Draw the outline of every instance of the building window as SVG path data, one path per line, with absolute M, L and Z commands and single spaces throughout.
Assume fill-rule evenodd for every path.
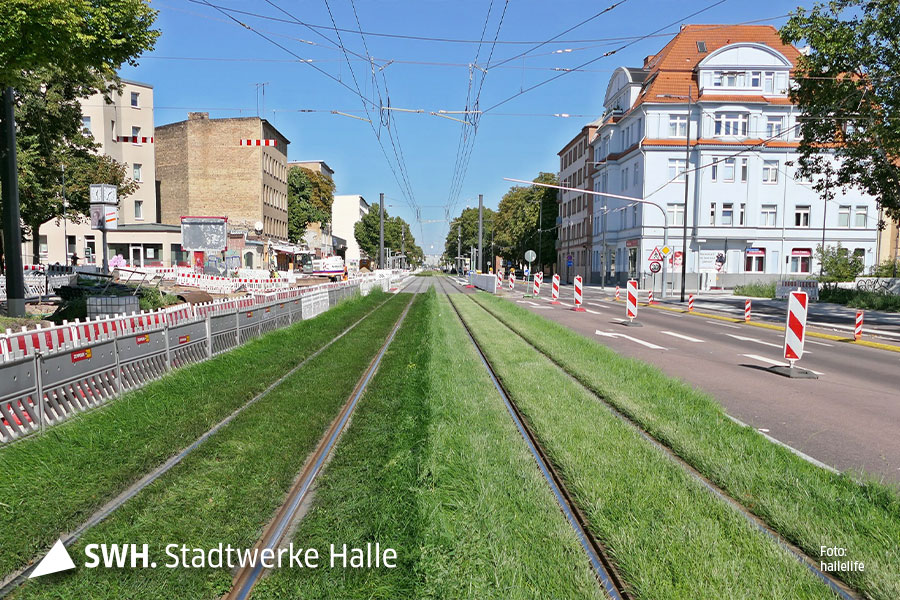
M 687 133 L 687 115 L 669 115 L 669 137 L 686 137 Z
M 638 227 L 638 221 L 639 213 L 638 206 L 639 205 L 635 204 L 632 207 L 632 223 L 634 227 Z
M 685 169 L 685 159 L 670 158 L 668 161 L 668 165 L 669 179 L 672 180 L 677 179 L 681 181 L 685 179 L 684 175 Z
M 790 273 L 807 274 L 811 272 L 811 258 L 812 256 L 811 249 L 794 249 L 790 258 Z
M 777 184 L 778 180 L 778 161 L 765 160 L 763 164 L 762 179 L 763 183 L 770 184 Z
M 764 83 L 764 93 L 770 94 L 774 94 L 774 72 L 765 72 Z
M 765 272 L 765 250 L 763 249 L 751 248 L 746 250 L 745 263 L 745 272 L 752 272 L 761 273 Z
M 839 207 L 838 214 L 838 227 L 846 228 L 850 228 L 850 219 L 851 207 L 848 205 L 844 205 Z
M 747 182 L 748 178 L 748 158 L 741 158 L 741 182 Z
M 48 253 L 48 240 L 46 235 L 39 235 L 39 255 L 46 257 Z
M 726 182 L 733 182 L 735 175 L 735 158 L 728 158 L 724 160 L 723 180 Z
M 133 163 L 133 175 L 132 177 L 135 181 L 140 182 L 142 181 L 142 164 L 138 163 Z
M 133 139 L 133 143 L 137 145 L 141 145 L 141 128 L 139 127 L 133 126 L 131 130 L 131 135 Z
M 715 125 L 714 130 L 716 136 L 747 136 L 748 132 L 748 128 L 749 118 L 747 113 L 717 113 L 715 119 Z
M 92 135 L 91 122 L 91 116 L 82 116 L 82 130 L 85 135 Z
M 137 220 L 143 220 L 143 213 L 142 209 L 143 201 L 141 200 L 134 200 L 134 218 Z
M 709 225 L 715 226 L 716 222 L 716 203 L 711 203 L 710 207 L 709 220 Z
M 633 185 L 636 186 L 639 184 L 640 176 L 640 168 L 639 164 L 635 163 L 633 170 Z
M 770 204 L 761 206 L 761 217 L 759 227 L 776 227 L 777 205 Z
M 766 134 L 768 138 L 773 138 L 781 135 L 783 130 L 783 117 L 779 116 L 776 117 L 772 116 L 767 117 Z
M 724 203 L 722 210 L 722 225 L 727 226 L 733 226 L 733 203 Z
M 761 88 L 761 72 L 757 71 L 753 71 L 755 72 L 751 72 L 750 79 L 752 88 Z
M 797 206 L 795 210 L 795 227 L 809 227 L 810 223 L 810 206 Z
M 713 87 L 721 87 L 723 84 L 723 75 L 721 71 L 715 71 L 713 74 Z
M 718 179 L 719 168 L 718 170 L 719 159 L 714 159 L 710 169 L 711 173 L 711 180 L 715 183 Z
M 626 168 L 622 171 L 621 182 L 621 190 L 623 191 L 627 188 L 628 180 L 628 176 L 629 172 L 628 168 Z
M 745 210 L 746 206 L 745 203 L 740 203 L 739 214 L 739 220 L 738 224 L 741 226 L 745 226 Z
M 139 108 L 140 107 L 139 100 L 139 93 L 137 92 L 131 92 L 130 95 L 130 103 L 131 107 L 135 108 Z
M 864 206 L 857 206 L 854 213 L 854 228 L 865 228 L 867 223 L 867 208 Z
M 675 225 L 680 226 L 684 226 L 685 210 L 684 204 L 668 204 L 667 209 L 668 224 L 671 226 Z

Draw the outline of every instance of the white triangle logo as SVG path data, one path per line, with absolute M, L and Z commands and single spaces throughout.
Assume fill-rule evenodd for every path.
M 29 579 L 66 570 L 74 569 L 75 565 L 67 551 L 61 539 L 55 543 L 51 549 L 30 574 Z

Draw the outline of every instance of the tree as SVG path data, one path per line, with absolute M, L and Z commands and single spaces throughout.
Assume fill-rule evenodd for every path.
M 444 255 L 452 264 L 456 264 L 458 234 L 461 227 L 461 251 L 463 255 L 468 255 L 471 247 L 478 248 L 478 208 L 464 208 L 458 217 L 452 220 L 445 242 Z M 488 266 L 491 253 L 490 245 L 497 213 L 491 209 L 483 208 L 483 236 L 482 240 L 483 248 L 486 258 L 484 264 Z
M 495 241 L 503 258 L 521 264 L 527 250 L 531 249 L 540 255 L 540 264 L 536 268 L 541 268 L 554 262 L 556 237 L 555 219 L 558 211 L 556 199 L 558 194 L 555 189 L 536 186 L 513 186 L 502 198 L 498 207 Z M 556 185 L 558 180 L 554 174 L 542 172 L 532 181 Z M 542 220 L 539 228 L 539 216 Z
M 424 252 L 416 243 L 408 223 L 400 217 L 390 217 L 385 209 L 384 228 L 384 246 L 394 252 L 399 252 L 404 244 L 404 234 L 406 253 L 411 263 L 418 264 L 424 260 Z M 380 220 L 380 206 L 377 204 L 370 207 L 369 211 L 360 221 L 355 224 L 354 231 L 355 238 L 361 250 L 373 259 L 377 261 L 379 254 Z
M 288 176 L 288 211 L 289 239 L 294 242 L 302 240 L 307 227 L 311 223 L 327 224 L 331 219 L 331 208 L 333 203 L 335 187 L 334 181 L 325 175 L 303 167 L 291 167 Z
M 863 257 L 856 254 L 850 254 L 847 248 L 843 247 L 840 242 L 835 246 L 826 246 L 818 245 L 816 249 L 816 257 L 822 266 L 822 276 L 819 280 L 824 283 L 831 283 L 847 281 L 852 281 L 864 270 L 864 262 Z
M 900 0 L 832 0 L 826 3 L 817 3 L 809 10 L 798 8 L 781 30 L 781 37 L 787 43 L 806 42 L 810 47 L 809 53 L 800 57 L 794 75 L 797 84 L 790 92 L 791 98 L 805 115 L 802 122 L 798 175 L 807 179 L 816 175 L 814 188 L 828 200 L 834 187 L 862 189 L 877 200 L 890 218 L 900 219 L 900 81 L 896 76 L 900 69 L 900 48 L 896 45 L 900 31 Z M 828 159 L 833 153 L 835 164 Z

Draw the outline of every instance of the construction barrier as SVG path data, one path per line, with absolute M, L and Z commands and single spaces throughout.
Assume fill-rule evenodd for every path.
M 533 297 L 539 297 L 540 289 L 542 281 L 542 277 L 536 275 L 534 279 L 533 286 Z
M 619 285 L 616 285 L 615 292 L 615 300 L 616 302 L 620 301 L 620 289 Z
M 515 275 L 512 273 L 510 273 L 509 278 L 509 282 L 508 286 L 510 291 L 514 290 L 515 280 Z
M 648 305 L 650 305 L 654 304 L 653 294 L 653 290 L 651 289 L 649 290 L 648 291 Z
M 863 326 L 864 312 L 862 311 L 857 311 L 855 320 L 854 339 L 859 341 L 862 337 L 862 332 Z
M 632 321 L 637 318 L 638 308 L 638 286 L 636 280 L 630 280 L 627 282 L 626 295 L 626 317 Z
M 583 290 L 582 282 L 583 282 L 581 275 L 577 275 L 574 279 L 574 304 L 573 310 L 579 312 L 586 311 L 582 306 L 583 300 L 582 294 Z
M 688 301 L 688 312 L 693 312 L 694 306 L 694 295 L 690 293 Z
M 745 302 L 744 314 L 745 322 L 751 322 L 751 308 L 752 304 L 750 299 L 746 299 Z
M 552 285 L 551 290 L 552 300 L 552 304 L 559 304 L 559 291 L 560 277 L 558 274 L 554 274 L 552 278 Z
M 784 358 L 788 360 L 792 369 L 794 362 L 801 359 L 804 351 L 805 332 L 808 302 L 808 295 L 800 290 L 789 293 L 787 322 L 785 328 L 784 351 Z

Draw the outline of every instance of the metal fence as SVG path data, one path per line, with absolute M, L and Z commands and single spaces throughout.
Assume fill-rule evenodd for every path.
M 375 276 L 351 281 L 262 293 L 194 305 L 184 304 L 154 311 L 77 322 L 0 335 L 0 445 L 59 423 L 76 413 L 94 408 L 123 393 L 140 387 L 174 369 L 208 359 L 270 331 L 319 315 L 343 299 L 358 294 L 366 295 L 376 286 L 388 292 L 392 278 Z

